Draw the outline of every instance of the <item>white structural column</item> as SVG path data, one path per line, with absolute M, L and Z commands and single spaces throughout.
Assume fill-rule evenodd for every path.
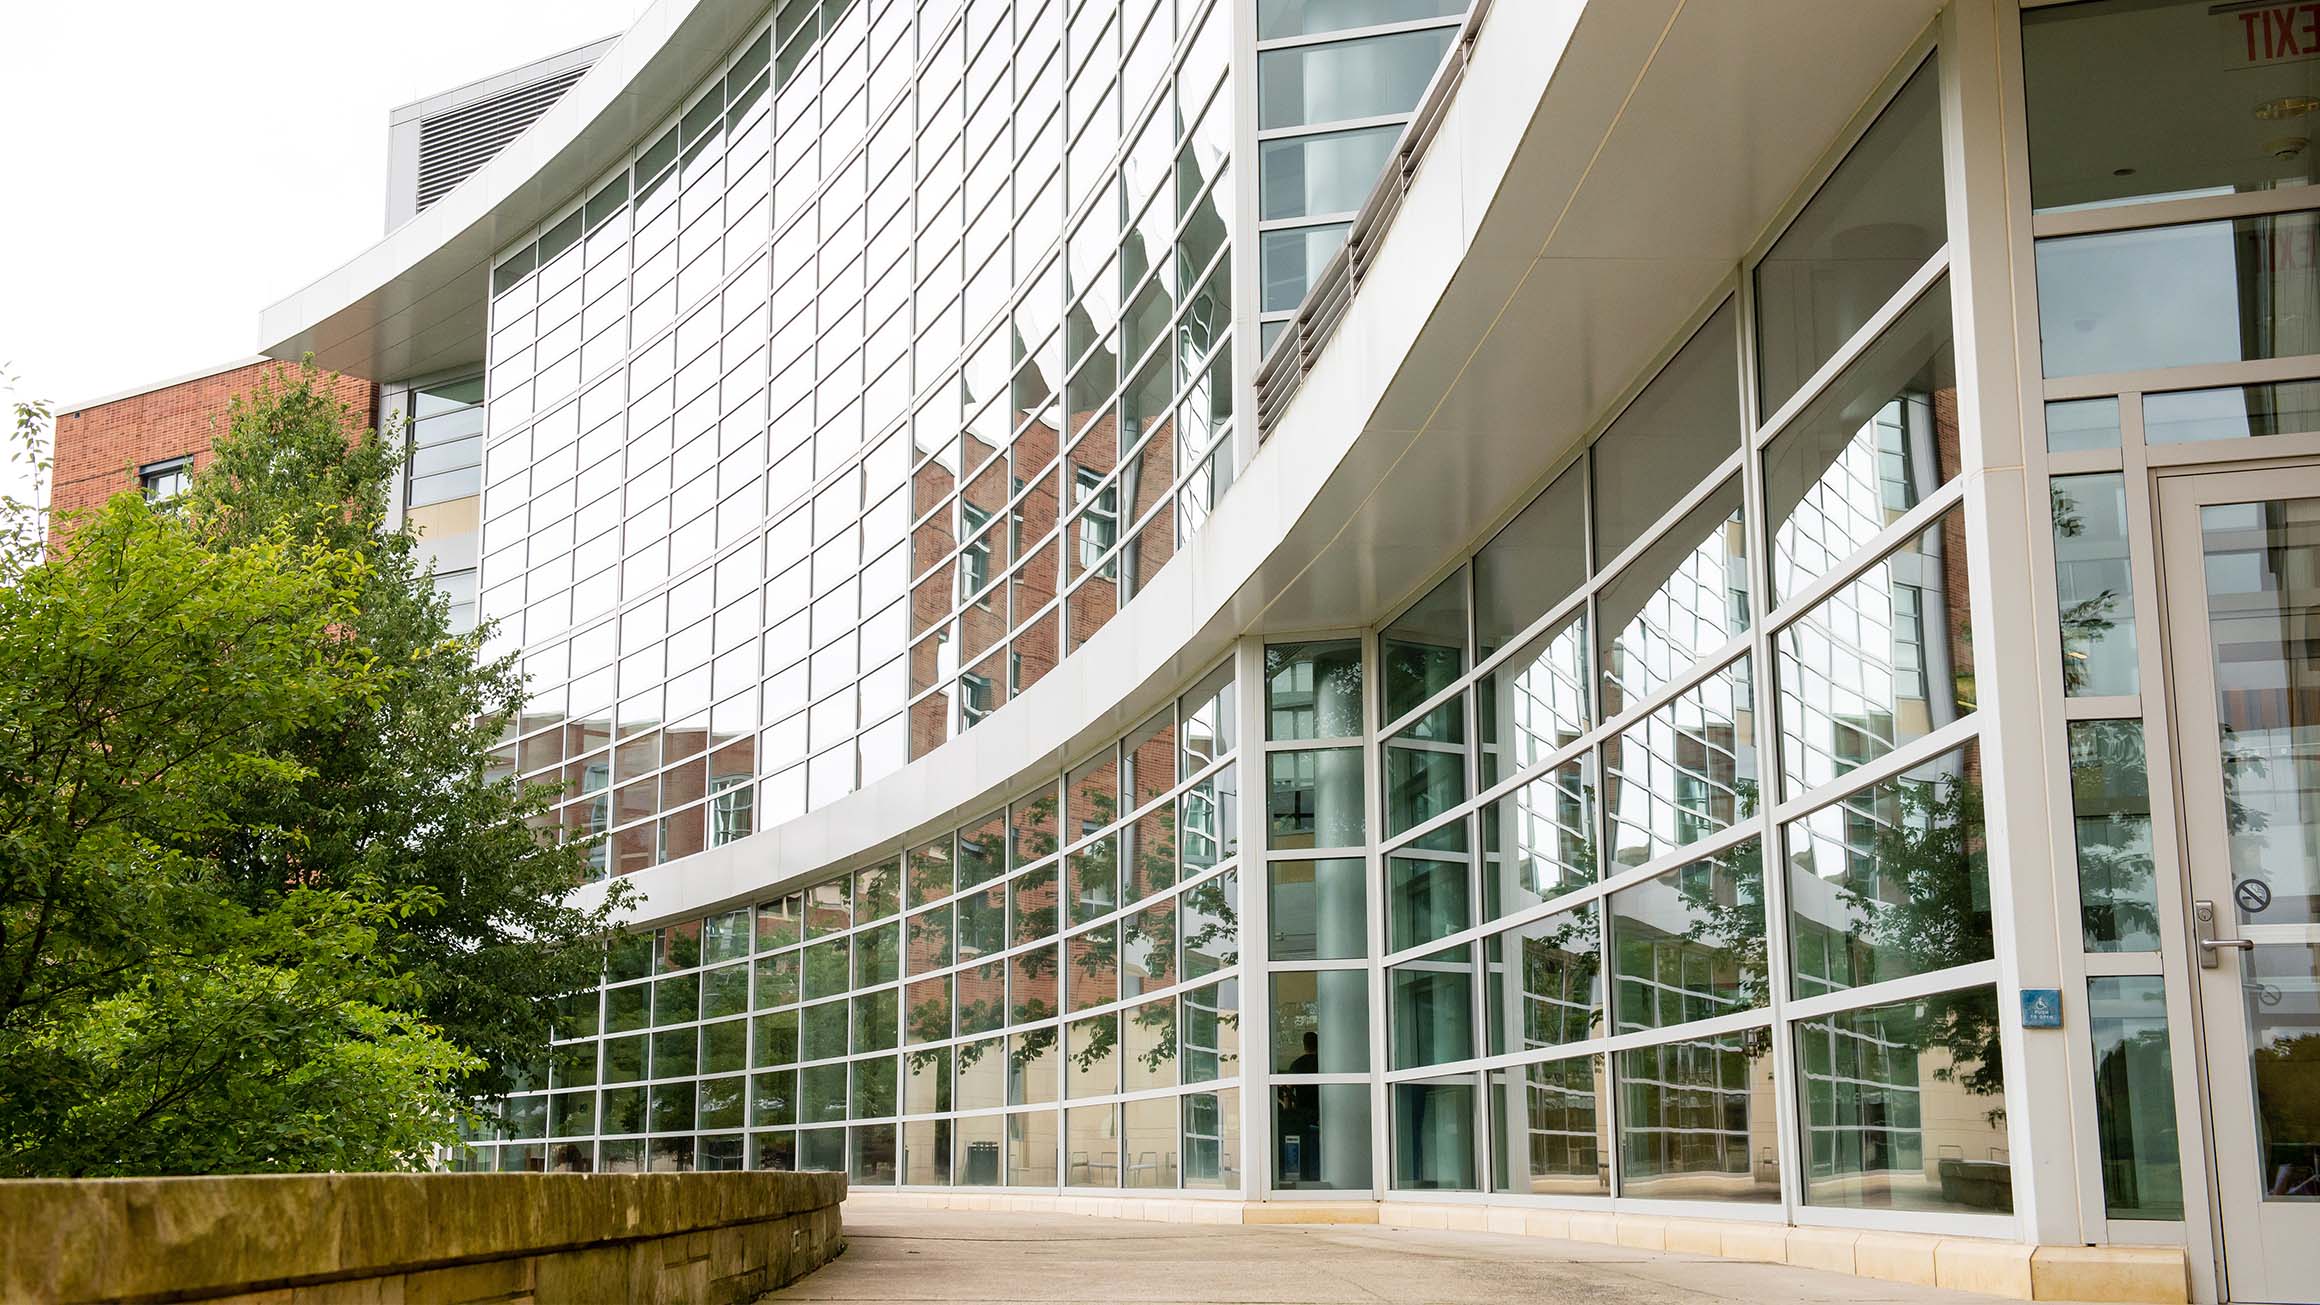
M 1269 927 L 1269 868 L 1265 852 L 1268 781 L 1263 641 L 1247 637 L 1238 642 L 1235 655 L 1236 705 L 1239 742 L 1237 824 L 1240 872 L 1241 1137 L 1242 1191 L 1249 1200 L 1261 1199 L 1269 1187 L 1272 1155 L 1270 1068 L 1271 1026 L 1270 983 L 1266 968 Z
M 2056 859 L 2046 828 L 2046 813 L 2069 796 L 2046 791 L 2048 736 L 2041 669 L 2053 659 L 2054 626 L 2042 616 L 2021 571 L 2045 515 L 2033 512 L 2024 452 L 2026 356 L 2015 315 L 2011 198 L 2006 121 L 2001 109 L 2001 23 L 2014 23 L 2011 0 L 1960 0 L 1945 11 L 1940 38 L 1946 181 L 1961 451 L 1968 532 L 1977 696 L 1983 720 L 1983 792 L 1999 987 L 1998 998 L 2016 1209 L 2025 1241 L 2076 1245 L 2085 1241 L 2072 1085 L 2079 1083 L 2060 1032 L 2022 1028 L 2020 990 L 2064 987 L 2056 883 L 2070 869 Z M 2063 996 L 2068 1017 L 2085 1020 L 2082 988 Z

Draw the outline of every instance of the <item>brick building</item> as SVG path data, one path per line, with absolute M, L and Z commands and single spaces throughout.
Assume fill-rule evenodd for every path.
M 208 462 L 213 439 L 225 430 L 234 401 L 251 396 L 272 379 L 297 373 L 298 363 L 259 358 L 247 360 L 83 404 L 55 415 L 51 496 L 51 538 L 56 540 L 73 515 L 99 506 L 116 493 L 144 485 L 157 494 L 173 493 L 191 473 Z M 325 382 L 330 392 L 374 425 L 378 418 L 378 386 L 369 380 L 330 374 Z

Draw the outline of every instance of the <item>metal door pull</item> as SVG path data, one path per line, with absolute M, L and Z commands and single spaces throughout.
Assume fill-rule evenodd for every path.
M 2214 969 L 2220 966 L 2219 952 L 2223 950 L 2252 951 L 2256 945 L 2252 940 L 2239 938 L 2225 939 L 2216 937 L 2217 917 L 2215 905 L 2211 900 L 2195 899 L 2193 915 L 2198 963 L 2202 969 Z

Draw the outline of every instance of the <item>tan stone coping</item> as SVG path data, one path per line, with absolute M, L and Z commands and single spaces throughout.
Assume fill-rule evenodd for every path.
M 1934 1234 L 1808 1228 L 1766 1223 L 1497 1205 L 1353 1201 L 1248 1202 L 1156 1197 L 890 1192 L 855 1192 L 848 1199 L 856 1208 L 1047 1212 L 1184 1223 L 1305 1224 L 1356 1223 L 1530 1236 L 1793 1265 L 1865 1277 L 2032 1300 L 2182 1305 L 2190 1299 L 2186 1256 L 2179 1247 L 2038 1245 Z
M 417 1174 L 263 1175 L 129 1179 L 0 1181 L 0 1301 L 154 1301 L 204 1298 L 271 1285 L 286 1287 L 668 1237 L 764 1222 L 836 1206 L 845 1197 L 845 1178 L 837 1174 L 737 1172 L 690 1174 Z

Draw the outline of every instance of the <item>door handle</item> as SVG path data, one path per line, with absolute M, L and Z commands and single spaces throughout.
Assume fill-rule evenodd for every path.
M 2195 900 L 2193 915 L 2198 964 L 2201 969 L 2217 969 L 2220 964 L 2220 952 L 2224 950 L 2253 951 L 2256 945 L 2252 940 L 2241 938 L 2224 939 L 2216 937 L 2217 923 L 2217 911 L 2213 901 L 2204 899 Z

